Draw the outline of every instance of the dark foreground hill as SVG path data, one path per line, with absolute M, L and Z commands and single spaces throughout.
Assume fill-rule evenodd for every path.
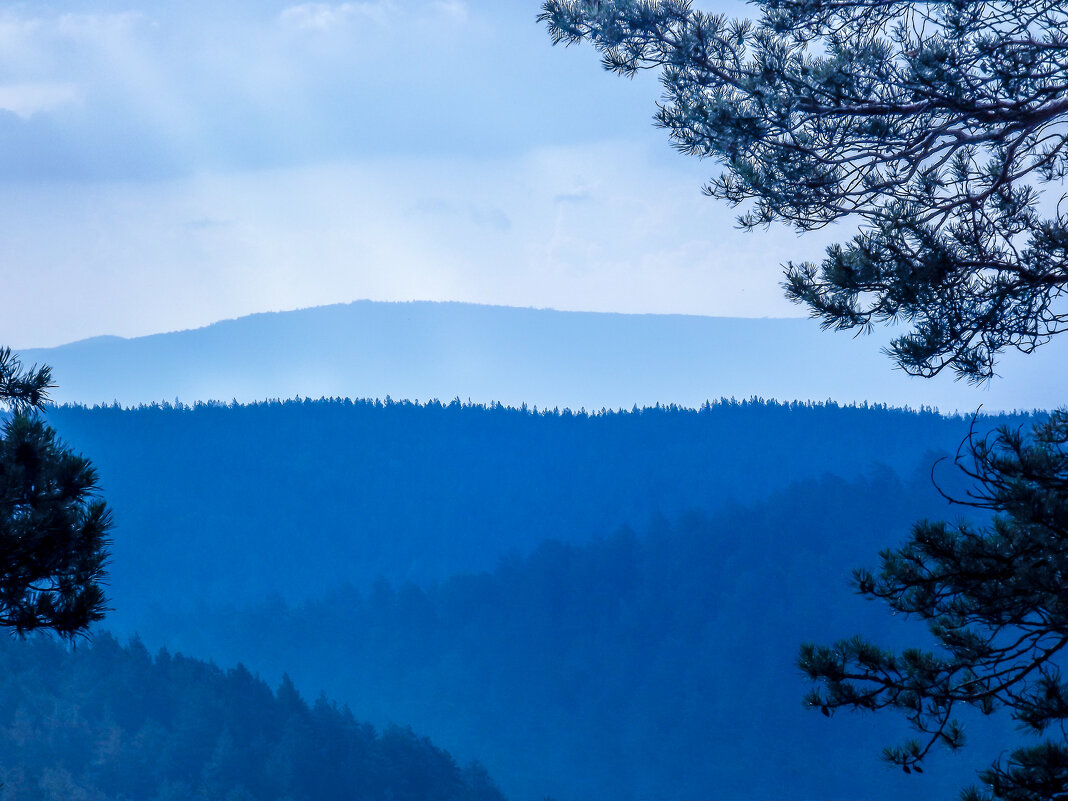
M 753 502 L 796 481 L 828 473 L 851 479 L 882 465 L 901 476 L 927 475 L 934 457 L 953 453 L 968 430 L 968 420 L 889 409 L 729 401 L 694 410 L 663 407 L 608 414 L 540 413 L 502 407 L 350 401 L 305 401 L 242 406 L 57 408 L 48 419 L 72 445 L 92 458 L 116 517 L 110 594 L 116 608 L 110 624 L 125 631 L 142 630 L 156 609 L 185 608 L 197 601 L 247 602 L 276 594 L 291 602 L 314 597 L 344 581 L 366 588 L 378 577 L 420 583 L 441 580 L 457 572 L 491 569 L 508 553 L 526 554 L 546 538 L 581 543 L 627 524 L 640 527 L 657 518 L 673 519 L 690 510 L 713 511 L 729 500 Z M 1022 418 L 983 418 L 980 428 L 1001 421 L 1020 423 Z
M 244 317 L 192 330 L 129 339 L 100 337 L 55 348 L 23 351 L 24 358 L 52 365 L 60 385 L 54 397 L 63 402 L 136 404 L 146 402 L 211 400 L 251 402 L 275 397 L 322 396 L 465 400 L 545 407 L 628 408 L 659 403 L 697 406 L 719 397 L 761 397 L 847 403 L 867 401 L 972 412 L 982 403 L 988 411 L 1049 408 L 1068 398 L 1068 374 L 1061 368 L 1068 356 L 1068 342 L 1053 341 L 1028 358 L 1008 353 L 998 364 L 1004 379 L 977 389 L 945 375 L 933 380 L 907 378 L 879 353 L 886 335 L 859 338 L 823 332 L 813 320 L 716 318 L 695 316 L 588 313 L 430 302 L 388 303 L 364 302 Z
M 365 801 L 503 801 L 503 797 L 477 763 L 461 769 L 449 755 L 407 729 L 392 728 L 379 732 L 323 698 L 310 707 L 286 678 L 275 692 L 241 666 L 224 672 L 214 665 L 161 651 L 154 659 L 137 641 L 124 648 L 106 634 L 73 650 L 48 639 L 0 640 L 0 796 L 6 801 Z

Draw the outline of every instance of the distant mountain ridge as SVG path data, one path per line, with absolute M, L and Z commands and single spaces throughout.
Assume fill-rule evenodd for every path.
M 887 340 L 885 332 L 858 338 L 821 331 L 814 320 L 722 318 L 679 315 L 594 313 L 422 301 L 399 303 L 358 301 L 293 311 L 260 313 L 195 329 L 128 339 L 103 335 L 53 348 L 21 350 L 24 361 L 51 364 L 59 386 L 53 396 L 60 402 L 135 404 L 161 401 L 234 400 L 248 402 L 270 398 L 331 397 L 462 400 L 577 409 L 628 408 L 669 402 L 697 408 L 707 400 L 756 397 L 848 403 L 864 401 L 969 412 L 982 404 L 987 411 L 1054 407 L 1068 398 L 1068 342 L 1055 341 L 1028 357 L 1008 353 L 1000 365 L 1003 377 L 977 389 L 944 375 L 930 381 L 906 377 L 879 351 Z

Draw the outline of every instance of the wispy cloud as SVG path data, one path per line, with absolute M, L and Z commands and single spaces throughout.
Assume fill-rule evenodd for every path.
M 340 31 L 360 22 L 370 22 L 380 26 L 384 26 L 400 22 L 408 24 L 452 22 L 461 23 L 468 21 L 472 16 L 472 12 L 465 0 L 430 0 L 420 3 L 399 4 L 393 0 L 363 0 L 359 2 L 330 3 L 326 2 L 308 2 L 288 6 L 279 13 L 278 19 L 283 28 L 308 32 L 323 32 Z
M 0 108 L 13 113 L 23 119 L 27 119 L 37 114 L 50 111 L 66 105 L 80 103 L 82 94 L 76 85 L 69 83 L 26 83 L 16 84 L 0 85 Z
M 409 220 L 421 217 L 447 217 L 457 219 L 465 219 L 478 226 L 507 232 L 512 226 L 512 220 L 500 206 L 487 206 L 474 203 L 457 203 L 448 201 L 440 197 L 420 197 L 408 206 L 405 215 Z
M 443 16 L 458 20 L 464 20 L 468 18 L 470 11 L 468 5 L 462 0 L 433 0 L 429 7 L 435 12 Z
M 558 144 L 600 138 L 620 101 L 645 104 L 637 125 L 649 136 L 646 108 L 651 106 L 655 82 L 639 93 L 640 82 L 607 81 L 592 58 L 577 66 L 578 49 L 553 48 L 525 4 L 507 0 L 248 0 L 220 3 L 215 0 L 158 1 L 139 13 L 115 13 L 113 0 L 51 0 L 47 3 L 0 3 L 0 85 L 5 113 L 0 121 L 0 178 L 156 179 L 213 170 L 269 169 L 396 154 L 513 155 L 547 141 Z
M 587 187 L 581 187 L 569 191 L 558 193 L 553 197 L 553 202 L 557 204 L 576 204 L 589 202 L 592 198 L 592 190 Z
M 396 13 L 396 7 L 392 0 L 378 0 L 374 2 L 348 2 L 337 4 L 317 2 L 302 3 L 288 7 L 279 14 L 279 21 L 285 27 L 308 31 L 330 31 L 355 19 L 369 20 L 378 24 L 386 24 L 392 15 Z
M 128 30 L 146 22 L 148 18 L 142 12 L 48 13 L 49 9 L 45 7 L 36 10 L 33 6 L 17 5 L 0 12 L 0 45 L 4 45 L 4 54 L 10 53 L 10 48 L 26 43 L 32 37 L 50 36 L 68 39 L 79 39 L 100 40 Z
M 45 24 L 51 27 L 59 34 L 67 38 L 92 41 L 98 43 L 105 43 L 114 37 L 127 35 L 132 31 L 142 26 L 152 26 L 152 18 L 141 12 L 128 11 L 113 13 L 64 13 L 55 17 L 53 22 Z
M 204 231 L 214 229 L 223 228 L 234 224 L 233 220 L 209 217 L 202 217 L 189 220 L 184 223 L 184 227 L 189 230 L 196 231 Z

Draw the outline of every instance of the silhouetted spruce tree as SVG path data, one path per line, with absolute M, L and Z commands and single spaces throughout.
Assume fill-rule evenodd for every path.
M 49 629 L 69 638 L 86 630 L 91 623 L 104 617 L 105 601 L 101 586 L 107 555 L 107 534 L 111 524 L 106 503 L 95 496 L 96 475 L 88 460 L 69 451 L 57 438 L 56 433 L 36 415 L 47 401 L 47 390 L 52 386 L 49 368 L 24 369 L 8 348 L 0 348 L 0 405 L 10 409 L 0 436 L 0 625 L 21 634 L 38 629 Z
M 992 377 L 996 354 L 1010 346 L 1028 353 L 1064 329 L 1068 320 L 1068 215 L 1040 209 L 1040 186 L 1068 175 L 1068 6 L 1058 0 L 1016 0 L 920 2 L 909 0 L 759 0 L 760 21 L 732 20 L 694 10 L 689 0 L 545 0 L 541 16 L 556 43 L 588 40 L 601 51 L 605 67 L 624 75 L 660 67 L 665 96 L 656 118 L 683 152 L 716 159 L 726 170 L 706 187 L 707 193 L 735 204 L 752 201 L 740 223 L 750 228 L 780 220 L 807 231 L 850 216 L 861 222 L 851 241 L 830 247 L 822 264 L 787 264 L 785 291 L 831 329 L 865 329 L 877 322 L 907 323 L 911 330 L 893 341 L 889 352 L 908 373 L 929 377 L 946 368 L 976 382 Z M 807 701 L 828 715 L 836 708 L 901 709 L 922 738 L 885 751 L 889 760 L 912 773 L 936 742 L 956 748 L 964 741 L 954 710 L 964 704 L 988 713 L 1006 706 L 1027 730 L 1051 737 L 1039 745 L 1016 750 L 981 775 L 986 790 L 967 790 L 966 798 L 1030 799 L 1068 798 L 1068 686 L 1061 679 L 1068 611 L 1068 411 L 1058 411 L 1026 437 L 1012 430 L 965 441 L 958 463 L 975 482 L 971 495 L 955 501 L 996 513 L 989 527 L 920 522 L 903 548 L 883 552 L 880 573 L 857 572 L 858 591 L 925 620 L 942 648 L 889 653 L 858 638 L 827 647 L 805 646 L 799 664 L 821 686 Z

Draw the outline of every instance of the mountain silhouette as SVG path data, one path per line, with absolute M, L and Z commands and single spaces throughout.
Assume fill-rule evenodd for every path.
M 695 407 L 710 399 L 755 397 L 847 403 L 864 401 L 969 412 L 981 405 L 988 411 L 1053 407 L 1068 397 L 1068 372 L 1056 368 L 1066 362 L 1068 343 L 1055 341 L 1027 359 L 1007 353 L 998 368 L 1005 377 L 976 388 L 945 375 L 931 381 L 909 377 L 878 351 L 889 341 L 885 331 L 859 337 L 823 332 L 814 320 L 723 318 L 677 315 L 590 313 L 438 302 L 361 302 L 247 316 L 195 329 L 128 339 L 104 335 L 54 348 L 21 351 L 23 361 L 51 364 L 59 386 L 53 396 L 60 402 L 132 404 L 163 401 L 236 400 L 243 402 L 299 396 L 471 401 L 594 410 L 671 403 Z

